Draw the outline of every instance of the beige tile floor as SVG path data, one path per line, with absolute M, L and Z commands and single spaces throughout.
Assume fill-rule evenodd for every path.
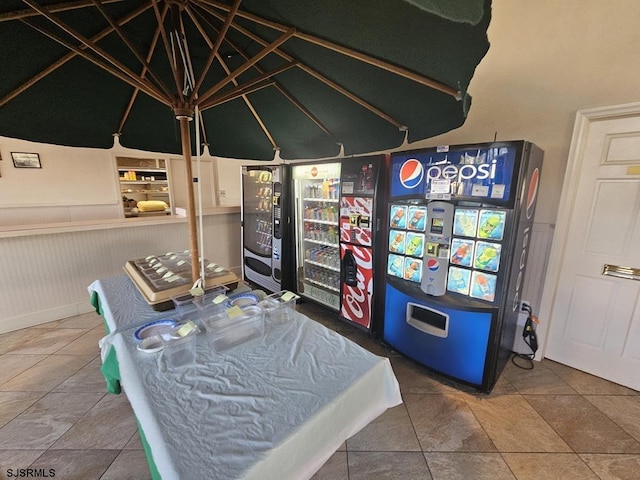
M 343 444 L 316 475 L 313 480 L 370 480 L 385 479 L 418 480 L 534 479 L 539 480 L 640 479 L 640 393 L 550 361 L 536 362 L 533 370 L 521 370 L 510 363 L 489 396 L 437 376 L 402 357 L 318 307 L 306 304 L 298 306 L 301 311 L 377 354 L 390 357 L 405 403 L 389 410 Z M 150 477 L 132 412 L 125 395 L 106 394 L 97 344 L 105 331 L 97 314 L 91 313 L 0 335 L 0 479 L 15 477 L 19 468 L 55 469 L 55 479 L 125 479 L 142 480 Z

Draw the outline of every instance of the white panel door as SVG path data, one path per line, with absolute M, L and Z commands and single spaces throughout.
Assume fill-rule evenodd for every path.
M 640 276 L 633 279 L 603 274 L 604 265 L 636 268 L 640 275 L 640 113 L 631 116 L 621 115 L 617 112 L 612 118 L 605 118 L 597 115 L 577 122 L 575 136 L 557 224 L 560 240 L 554 240 L 552 259 L 555 253 L 555 288 L 550 308 L 550 323 L 545 354 L 548 358 L 612 381 L 636 389 L 640 389 Z

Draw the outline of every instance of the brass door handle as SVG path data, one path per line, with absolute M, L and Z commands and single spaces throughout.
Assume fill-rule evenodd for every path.
M 636 268 L 620 266 L 607 264 L 604 264 L 603 268 L 601 273 L 604 275 L 627 279 L 632 280 L 640 281 L 640 269 Z

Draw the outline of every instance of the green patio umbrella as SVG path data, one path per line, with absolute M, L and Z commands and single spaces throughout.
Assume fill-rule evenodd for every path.
M 184 155 L 190 179 L 194 132 L 189 123 L 197 113 L 201 127 L 200 136 L 212 155 L 255 160 L 319 158 L 385 150 L 449 131 L 463 124 L 471 102 L 466 90 L 476 67 L 488 50 L 487 29 L 490 17 L 490 0 L 234 0 L 3 0 L 0 9 L 0 136 L 71 146 L 111 148 L 116 134 L 122 145 L 132 148 Z M 189 218 L 192 259 L 198 259 L 193 187 L 189 181 Z M 198 276 L 197 261 L 192 261 L 194 281 Z

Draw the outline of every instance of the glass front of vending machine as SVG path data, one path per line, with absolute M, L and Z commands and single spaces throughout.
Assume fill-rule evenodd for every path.
M 340 256 L 339 233 L 340 162 L 325 163 L 319 162 L 311 164 L 296 164 L 292 166 L 292 173 L 295 203 L 294 220 L 294 232 L 296 252 L 295 266 L 297 281 L 297 294 L 337 311 L 340 307 Z
M 392 158 L 389 211 L 387 267 L 385 290 L 384 342 L 421 364 L 454 379 L 489 393 L 509 356 L 515 335 L 519 305 L 517 300 L 522 283 L 543 152 L 529 142 L 502 142 L 490 144 L 449 147 L 394 154 Z M 524 198 L 527 185 L 530 193 Z

